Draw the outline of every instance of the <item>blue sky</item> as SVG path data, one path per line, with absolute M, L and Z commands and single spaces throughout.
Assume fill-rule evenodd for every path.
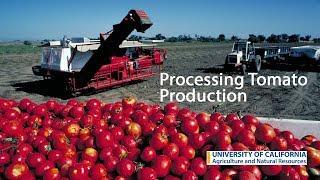
M 227 36 L 236 35 L 245 38 L 249 34 L 263 34 L 268 35 L 272 33 L 280 34 L 281 33 L 297 33 L 302 35 L 311 34 L 313 37 L 320 36 L 320 25 L 319 21 L 320 15 L 320 0 L 268 0 L 264 1 L 260 0 L 192 0 L 194 1 L 181 0 L 84 0 L 1 0 L 0 5 L 0 40 L 29 39 L 60 38 L 64 35 L 71 36 L 80 36 L 97 37 L 99 33 L 110 30 L 113 24 L 118 23 L 127 13 L 132 8 L 144 9 L 149 15 L 154 23 L 153 27 L 146 32 L 145 36 L 152 36 L 158 33 L 162 33 L 166 36 L 185 34 L 189 34 L 210 35 L 214 37 L 223 32 Z

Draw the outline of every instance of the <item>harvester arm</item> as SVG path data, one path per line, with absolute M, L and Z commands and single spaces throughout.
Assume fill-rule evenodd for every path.
M 128 14 L 125 17 L 120 23 L 113 26 L 113 30 L 109 32 L 107 36 L 103 34 L 100 34 L 100 39 L 101 45 L 82 69 L 80 73 L 82 74 L 82 78 L 88 79 L 89 81 L 94 74 L 102 65 L 110 63 L 110 58 L 116 51 L 121 43 L 135 30 L 139 32 L 144 32 L 153 25 L 149 18 L 147 14 L 142 10 L 130 10 Z

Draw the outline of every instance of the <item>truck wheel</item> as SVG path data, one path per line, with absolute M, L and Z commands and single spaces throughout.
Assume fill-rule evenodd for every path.
M 253 62 L 252 66 L 253 72 L 259 72 L 261 68 L 261 58 L 258 54 L 253 61 Z

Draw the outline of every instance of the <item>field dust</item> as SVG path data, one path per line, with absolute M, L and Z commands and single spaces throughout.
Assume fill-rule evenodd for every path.
M 303 87 L 290 87 L 248 86 L 249 78 L 245 77 L 245 86 L 241 91 L 247 92 L 248 102 L 232 103 L 226 102 L 219 105 L 219 111 L 226 113 L 234 112 L 251 113 L 260 116 L 283 118 L 291 118 L 315 120 L 320 120 L 319 102 L 320 96 L 320 75 L 318 70 L 309 68 L 289 66 L 278 66 L 274 67 L 264 67 L 258 75 L 289 76 L 293 74 L 302 75 L 308 77 L 308 84 Z M 59 92 L 63 87 L 56 86 L 50 83 L 45 83 L 42 78 L 33 75 L 31 67 L 38 64 L 40 57 L 40 50 L 33 53 L 8 53 L 0 54 L 0 97 L 10 98 L 18 100 L 27 97 L 37 102 L 41 102 L 55 97 L 61 101 L 68 101 L 60 96 Z M 174 75 L 179 75 L 186 76 L 193 75 L 210 76 L 219 75 L 222 71 L 222 65 L 224 62 L 226 54 L 231 51 L 232 43 L 173 43 L 160 45 L 168 50 L 168 58 L 165 63 L 164 72 Z M 184 87 L 174 86 L 167 87 L 159 85 L 159 75 L 147 80 L 131 84 L 124 86 L 111 89 L 95 94 L 90 94 L 82 95 L 77 98 L 83 101 L 93 97 L 101 99 L 105 102 L 112 102 L 117 101 L 126 96 L 133 95 L 139 99 L 151 103 L 159 103 L 160 99 L 159 90 L 166 87 L 169 91 L 186 92 L 191 91 L 193 87 L 183 86 Z M 218 104 L 210 103 L 194 103 L 182 102 L 180 107 L 188 107 L 195 111 L 201 111 L 212 112 L 212 107 Z M 234 87 L 227 86 L 223 87 L 215 86 L 196 87 L 196 90 L 202 92 L 214 92 L 219 89 L 225 88 L 227 92 L 234 91 Z M 240 75 L 235 72 L 230 75 Z M 163 102 L 162 105 L 168 102 Z

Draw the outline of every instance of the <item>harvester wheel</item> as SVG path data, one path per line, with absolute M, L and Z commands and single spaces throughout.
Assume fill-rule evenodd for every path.
M 261 58 L 258 54 L 254 59 L 252 65 L 253 72 L 259 72 L 261 68 Z

